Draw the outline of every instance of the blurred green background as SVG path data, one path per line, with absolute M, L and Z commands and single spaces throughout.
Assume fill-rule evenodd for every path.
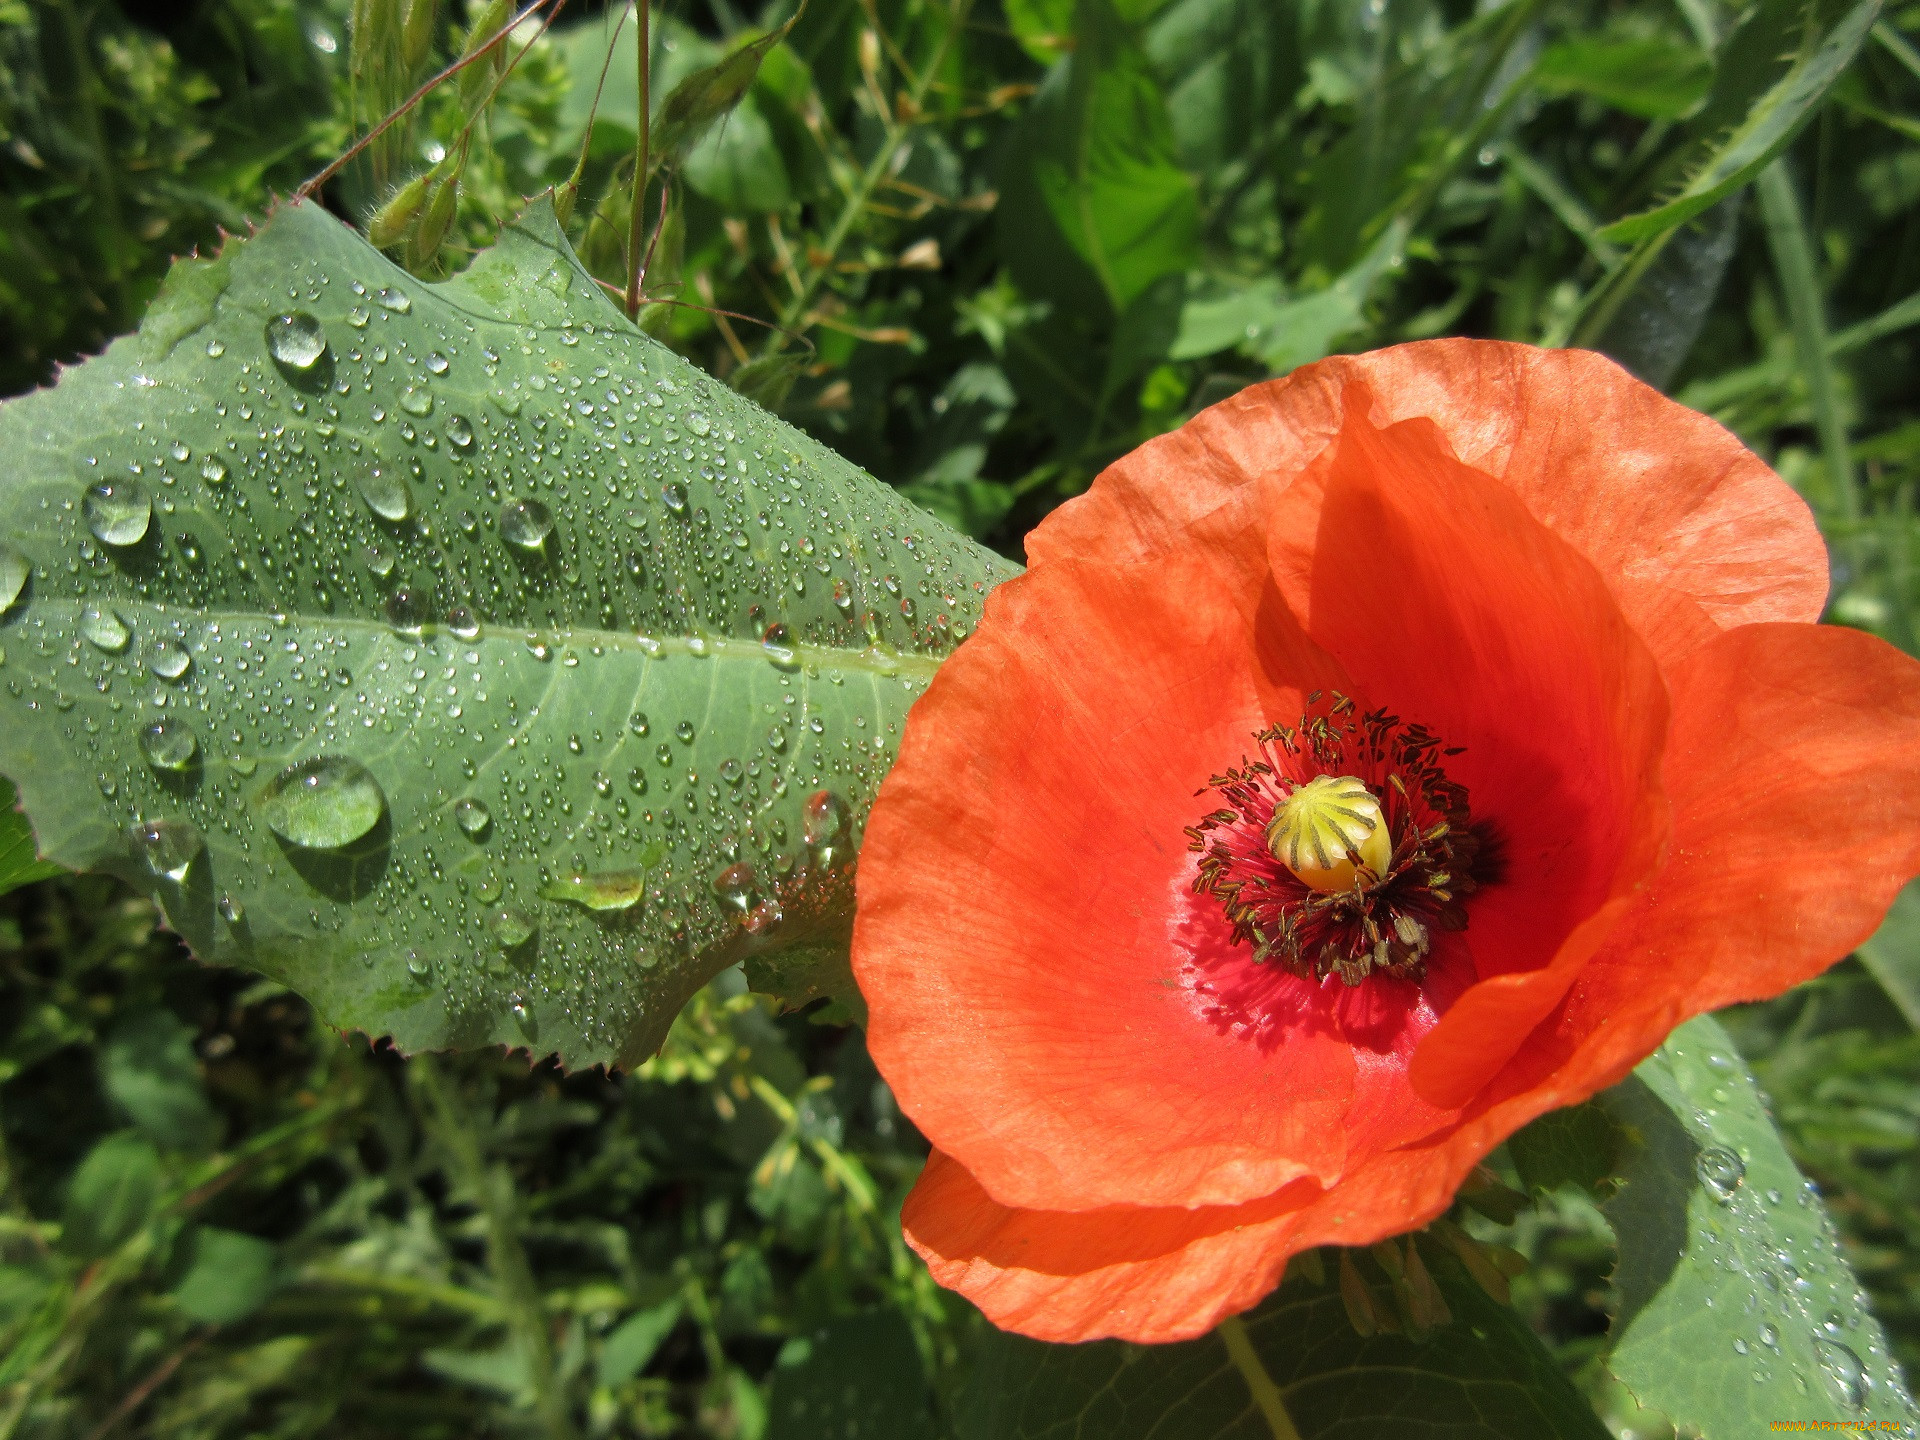
M 1834 553 L 1833 618 L 1914 649 L 1920 424 L 1920 5 L 1882 13 L 1780 159 L 1649 246 L 1605 227 L 1661 203 L 1722 163 L 1779 79 L 1864 9 L 1787 3 L 1367 0 L 814 0 L 711 126 L 659 110 L 675 85 L 791 16 L 791 4 L 676 0 L 653 18 L 652 86 L 662 164 L 646 199 L 648 329 L 955 524 L 1017 558 L 1024 532 L 1124 451 L 1254 380 L 1330 353 L 1449 333 L 1597 346 L 1737 431 L 1814 504 Z M 0 1437 L 407 1435 L 935 1436 L 946 1428 L 979 1322 L 904 1250 L 896 1212 L 925 1152 L 851 1030 L 771 1010 L 725 975 L 683 1015 L 664 1053 L 632 1076 L 572 1075 L 491 1053 L 411 1061 L 316 1025 L 296 995 L 187 958 L 143 902 L 99 879 L 50 878 L 0 897 Z M 333 159 L 504 8 L 399 0 L 0 0 L 0 395 L 26 390 L 135 325 L 172 257 L 215 243 Z M 428 277 L 456 270 L 531 193 L 571 186 L 575 243 L 603 280 L 624 284 L 638 87 L 630 16 L 579 2 L 521 24 L 501 54 L 441 88 L 326 185 L 323 200 L 359 224 L 384 207 L 396 254 Z M 1911 899 L 1872 948 L 1790 996 L 1728 1016 L 1909 1368 L 1920 1358 L 1920 904 Z M 1522 1217 L 1506 1238 L 1533 1259 L 1515 1300 L 1620 1433 L 1663 1434 L 1599 1376 L 1610 1239 L 1590 1200 L 1566 1192 Z M 435 221 L 395 195 L 427 196 L 457 173 Z

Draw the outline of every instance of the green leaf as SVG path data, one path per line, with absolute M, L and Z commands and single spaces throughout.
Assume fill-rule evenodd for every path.
M 1711 62 L 1696 49 L 1654 36 L 1629 38 L 1598 36 L 1578 36 L 1558 42 L 1542 53 L 1534 67 L 1535 83 L 1554 93 L 1584 93 L 1627 113 L 1651 119 L 1680 117 L 1706 97 L 1713 76 Z
M 195 1320 L 217 1324 L 233 1323 L 254 1312 L 273 1292 L 279 1281 L 276 1246 L 249 1234 L 204 1225 L 189 1232 L 183 1243 L 184 1272 L 170 1294 L 183 1313 Z
M 1857 948 L 1858 957 L 1914 1030 L 1920 1031 L 1920 881 L 1904 886 L 1879 929 Z
M 1605 353 L 1651 385 L 1662 388 L 1670 382 L 1697 340 L 1735 251 L 1744 196 L 1735 194 L 1669 233 L 1645 269 L 1622 269 L 1622 290 L 1609 308 L 1605 329 L 1585 340 L 1588 345 Z
M 1351 1440 L 1383 1434 L 1429 1440 L 1468 1435 L 1513 1440 L 1602 1440 L 1606 1431 L 1520 1317 L 1479 1290 L 1450 1256 L 1426 1246 L 1421 1251 L 1453 1317 L 1418 1341 L 1396 1333 L 1359 1337 L 1336 1287 L 1291 1276 L 1274 1297 L 1241 1319 L 1254 1350 L 1303 1440 Z M 1098 1436 L 1103 1440 L 1271 1440 L 1275 1432 L 1257 1409 L 1246 1379 L 1218 1333 L 1191 1342 L 1144 1347 L 1109 1341 L 1056 1347 L 1001 1333 L 988 1338 L 961 1408 L 959 1440 L 1054 1440 Z
M 598 1384 L 613 1388 L 624 1383 L 643 1369 L 679 1321 L 685 1303 L 678 1295 L 661 1303 L 634 1313 L 608 1334 L 601 1347 L 596 1370 Z
M 1878 15 L 1880 0 L 1857 0 L 1836 23 L 1822 31 L 1809 25 L 1808 38 L 1787 70 L 1752 106 L 1737 125 L 1692 167 L 1688 180 L 1675 196 L 1658 206 L 1605 227 L 1599 236 L 1612 243 L 1638 242 L 1675 228 L 1747 183 L 1785 148 L 1812 114 L 1829 87 L 1850 64 Z
M 161 1158 L 152 1144 L 133 1130 L 109 1134 L 88 1152 L 70 1181 L 64 1203 L 60 1241 L 63 1249 L 84 1260 L 106 1255 L 146 1224 L 158 1202 L 162 1181 Z
M 1663 1048 L 1599 1101 L 1632 1139 L 1618 1174 L 1625 1184 L 1602 1208 L 1618 1236 L 1618 1302 L 1609 1367 L 1639 1401 L 1711 1440 L 1729 1440 L 1765 1432 L 1770 1422 L 1800 1420 L 1909 1420 L 1913 1405 L 1813 1188 L 1789 1159 L 1750 1072 L 1715 1019 L 1701 1016 L 1676 1030 Z
M 1036 97 L 1026 125 L 1033 149 L 1028 163 L 1049 214 L 1075 253 L 1090 267 L 1115 310 L 1123 310 L 1159 276 L 1188 269 L 1197 258 L 1199 215 L 1194 183 L 1177 162 L 1164 99 L 1147 62 L 1106 0 L 1081 0 L 1076 9 L 1076 50 L 1056 67 Z
M 0 625 L 0 772 L 12 776 L 51 860 L 116 873 L 158 897 L 171 924 L 203 958 L 249 966 L 304 993 L 330 1024 L 392 1035 L 403 1049 L 501 1043 L 559 1054 L 567 1064 L 635 1063 L 656 1048 L 684 999 L 726 964 L 759 957 L 801 997 L 832 988 L 850 917 L 852 847 L 909 705 L 1010 567 L 634 330 L 578 266 L 543 202 L 460 277 L 433 287 L 410 279 L 314 204 L 285 206 L 259 235 L 175 270 L 140 332 L 0 412 L 0 537 L 32 565 L 25 591 Z
M 1568 1183 L 1593 1192 L 1612 1176 L 1625 1139 L 1618 1126 L 1603 1108 L 1591 1102 L 1544 1114 L 1508 1139 L 1508 1150 L 1524 1184 L 1531 1190 L 1550 1192 Z
M 38 859 L 32 830 L 24 813 L 15 808 L 18 793 L 10 781 L 0 776 L 0 894 L 64 872 L 58 865 Z
M 192 1043 L 194 1032 L 167 1009 L 157 1008 L 130 1012 L 115 1025 L 99 1054 L 104 1088 L 130 1121 L 153 1142 L 164 1149 L 203 1153 L 218 1144 L 223 1126 L 206 1097 Z
M 769 1422 L 765 1440 L 929 1440 L 936 1434 L 930 1394 L 920 1356 L 906 1320 L 897 1310 L 881 1309 L 836 1319 L 787 1344 L 773 1373 L 768 1402 Z

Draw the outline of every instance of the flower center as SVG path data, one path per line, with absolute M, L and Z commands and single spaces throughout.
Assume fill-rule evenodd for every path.
M 1347 985 L 1357 985 L 1376 970 L 1407 980 L 1423 975 L 1434 929 L 1464 930 L 1467 919 L 1461 900 L 1476 888 L 1473 869 L 1484 839 L 1471 822 L 1466 791 L 1445 776 L 1440 739 L 1381 710 L 1358 715 L 1351 699 L 1315 692 L 1298 727 L 1277 726 L 1255 733 L 1260 756 L 1211 779 L 1211 787 L 1226 804 L 1188 829 L 1192 849 L 1202 854 L 1194 889 L 1214 896 L 1257 963 L 1275 961 L 1316 980 L 1337 972 Z

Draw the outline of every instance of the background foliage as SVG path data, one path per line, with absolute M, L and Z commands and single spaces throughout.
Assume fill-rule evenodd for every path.
M 653 19 L 656 174 L 646 194 L 648 329 L 961 528 L 1016 558 L 1022 533 L 1118 454 L 1251 380 L 1327 353 L 1443 333 L 1596 344 L 1740 432 L 1815 504 L 1835 556 L 1833 617 L 1914 648 L 1920 260 L 1920 7 L 1514 0 L 1505 5 L 1150 0 L 813 0 L 781 42 L 701 78 L 791 9 L 679 0 Z M 0 899 L 0 1435 L 488 1434 L 907 1435 L 989 1424 L 966 1401 L 979 1337 L 967 1307 L 935 1289 L 900 1243 L 895 1212 L 923 1152 L 851 1030 L 773 1014 L 730 974 L 696 998 L 659 1057 L 629 1076 L 565 1075 L 491 1053 L 409 1062 L 324 1030 L 289 992 L 188 960 L 139 902 L 100 879 L 50 879 Z M 207 0 L 196 6 L 0 2 L 0 389 L 21 391 L 134 323 L 172 255 L 244 225 L 465 48 L 488 6 Z M 451 272 L 536 190 L 562 185 L 580 254 L 613 287 L 625 283 L 637 82 L 629 19 L 588 124 L 619 12 L 578 4 L 442 88 L 325 188 L 324 199 L 428 278 Z M 1727 1017 L 1799 1162 L 1820 1184 L 1899 1356 L 1920 1361 L 1920 918 L 1904 912 L 1863 955 L 1783 1000 Z M 1596 1197 L 1570 1182 L 1483 1234 L 1525 1255 L 1514 1303 L 1617 1433 L 1668 1434 L 1603 1367 L 1612 1241 Z M 1264 1323 L 1277 1332 L 1317 1305 L 1300 1279 Z

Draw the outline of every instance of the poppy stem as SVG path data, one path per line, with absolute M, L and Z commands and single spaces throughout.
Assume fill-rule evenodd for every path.
M 1281 1391 L 1269 1374 L 1248 1336 L 1245 1326 L 1238 1316 L 1229 1316 L 1221 1321 L 1216 1330 L 1235 1366 L 1239 1371 L 1256 1405 L 1262 1413 L 1275 1440 L 1300 1440 L 1300 1435 L 1285 1407 Z

